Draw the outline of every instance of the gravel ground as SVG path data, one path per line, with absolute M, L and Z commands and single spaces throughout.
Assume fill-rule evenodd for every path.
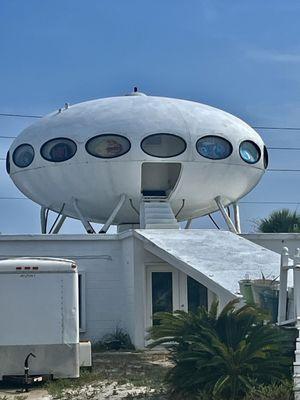
M 50 382 L 37 388 L 31 389 L 29 393 L 21 393 L 16 388 L 0 387 L 0 400 L 52 400 L 56 399 L 63 400 L 100 400 L 109 399 L 114 400 L 129 399 L 133 400 L 137 399 L 142 400 L 166 400 L 163 379 L 166 372 L 171 366 L 166 353 L 162 352 L 146 351 L 148 352 L 117 352 L 99 353 L 93 354 L 93 372 L 82 372 L 81 377 L 77 379 L 67 379 Z

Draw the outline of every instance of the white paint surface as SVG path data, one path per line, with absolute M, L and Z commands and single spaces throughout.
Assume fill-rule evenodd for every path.
M 39 204 L 59 212 L 65 203 L 63 214 L 78 218 L 73 205 L 73 198 L 77 199 L 78 206 L 86 219 L 97 222 L 105 222 L 117 204 L 122 194 L 127 195 L 127 200 L 115 219 L 115 223 L 139 223 L 139 217 L 128 202 L 131 198 L 134 205 L 138 210 L 141 197 L 142 181 L 142 166 L 143 162 L 162 163 L 179 163 L 182 167 L 179 179 L 174 189 L 169 196 L 171 206 L 175 215 L 185 199 L 185 206 L 177 217 L 179 221 L 203 215 L 218 210 L 214 198 L 220 195 L 225 206 L 248 194 L 259 181 L 264 173 L 263 154 L 264 143 L 258 133 L 243 121 L 221 110 L 202 104 L 185 100 L 148 96 L 125 96 L 89 101 L 71 106 L 60 113 L 55 112 L 43 118 L 24 130 L 15 140 L 10 149 L 11 178 L 20 190 L 28 197 Z M 118 134 L 127 137 L 132 144 L 129 152 L 119 157 L 111 159 L 96 158 L 87 153 L 85 145 L 90 138 L 102 134 Z M 167 133 L 179 136 L 185 140 L 187 147 L 183 153 L 175 157 L 167 158 L 159 158 L 148 155 L 141 150 L 141 141 L 150 134 Z M 202 157 L 196 150 L 196 141 L 206 135 L 217 135 L 229 140 L 233 147 L 233 152 L 228 158 L 220 160 L 212 160 Z M 73 139 L 77 146 L 77 152 L 73 158 L 63 162 L 49 162 L 41 157 L 40 148 L 47 140 L 62 137 Z M 32 164 L 25 168 L 19 168 L 14 165 L 12 158 L 13 151 L 24 142 L 34 146 L 35 156 Z M 259 146 L 262 156 L 256 164 L 248 164 L 242 160 L 239 154 L 239 146 L 243 140 L 252 140 Z M 157 167 L 152 172 L 157 176 Z
M 82 339 L 98 340 L 108 333 L 112 333 L 118 326 L 126 329 L 137 347 L 142 348 L 145 343 L 145 330 L 148 325 L 146 311 L 149 304 L 146 294 L 146 270 L 149 265 L 171 266 L 174 270 L 191 276 L 209 289 L 210 301 L 216 294 L 219 298 L 221 306 L 238 295 L 238 281 L 248 274 L 250 278 L 261 278 L 261 271 L 266 276 L 274 277 L 279 276 L 280 256 L 247 240 L 229 232 L 212 230 L 136 230 L 114 235 L 21 235 L 16 236 L 0 235 L 0 256 L 4 258 L 27 256 L 47 256 L 72 259 L 76 261 L 79 272 L 84 272 L 86 321 L 85 331 L 81 333 Z
M 25 259 L 16 259 L 14 260 L 0 261 L 0 310 L 1 326 L 0 345 L 39 345 L 62 344 L 76 344 L 79 340 L 78 311 L 78 288 L 77 271 L 71 268 L 72 262 L 39 259 L 35 260 Z M 38 267 L 38 270 L 26 270 L 23 268 L 32 268 L 32 266 Z M 16 270 L 22 266 L 22 270 Z
M 234 234 L 226 231 L 208 230 L 136 230 L 135 232 L 145 240 L 147 249 L 162 257 L 175 265 L 182 270 L 201 282 L 205 282 L 207 287 L 223 289 L 230 294 L 235 295 L 239 293 L 239 288 L 238 281 L 245 278 L 246 273 L 251 280 L 261 278 L 261 272 L 266 277 L 276 278 L 280 274 L 280 256 L 272 251 L 257 245 Z

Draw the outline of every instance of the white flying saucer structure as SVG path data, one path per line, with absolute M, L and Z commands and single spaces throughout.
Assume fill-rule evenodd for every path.
M 13 142 L 7 156 L 7 170 L 14 183 L 26 196 L 42 206 L 42 219 L 45 219 L 45 210 L 49 209 L 61 214 L 63 218 L 67 216 L 82 220 L 87 230 L 91 230 L 89 222 L 121 224 L 140 224 L 140 203 L 146 201 L 167 202 L 177 221 L 187 220 L 205 215 L 235 203 L 255 187 L 264 173 L 268 162 L 267 151 L 261 138 L 256 131 L 237 117 L 215 108 L 195 102 L 177 99 L 149 96 L 136 91 L 127 96 L 99 99 L 65 107 L 42 118 L 22 132 Z

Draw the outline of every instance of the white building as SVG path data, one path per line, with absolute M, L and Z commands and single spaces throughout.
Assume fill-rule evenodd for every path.
M 104 334 L 113 332 L 117 326 L 127 329 L 134 344 L 139 348 L 144 348 L 147 328 L 152 325 L 152 316 L 154 311 L 188 310 L 201 305 L 209 305 L 215 295 L 219 300 L 221 306 L 239 295 L 238 281 L 247 275 L 251 278 L 260 278 L 262 271 L 265 276 L 275 277 L 279 275 L 280 261 L 279 255 L 238 236 L 230 232 L 213 230 L 171 230 L 135 230 L 112 235 L 0 235 L 0 250 L 1 258 L 7 258 L 23 256 L 39 256 L 62 257 L 78 261 L 80 277 L 80 324 L 81 338 L 96 341 L 102 338 Z
M 237 235 L 240 231 L 238 200 L 254 188 L 264 174 L 268 164 L 268 154 L 261 137 L 246 123 L 223 111 L 201 104 L 183 100 L 147 96 L 135 90 L 128 96 L 102 99 L 65 107 L 43 118 L 23 131 L 13 143 L 7 155 L 6 169 L 13 181 L 26 196 L 41 205 L 41 235 L 0 236 L 0 258 L 27 256 L 59 257 L 77 260 L 80 273 L 80 320 L 82 337 L 96 341 L 119 326 L 127 330 L 136 346 L 144 347 L 147 327 L 151 326 L 153 313 L 158 311 L 191 310 L 200 305 L 208 306 L 214 297 L 218 298 L 221 306 L 239 295 L 239 280 L 246 278 L 260 278 L 262 274 L 275 278 L 279 274 L 279 255 L 261 247 Z M 179 222 L 187 221 L 187 229 L 192 219 L 215 212 L 221 211 L 230 231 L 179 229 Z M 67 217 L 79 219 L 89 235 L 58 235 L 60 228 Z M 49 231 L 47 224 L 49 210 L 58 213 L 56 222 Z M 112 235 L 105 234 L 111 224 L 118 225 L 118 234 Z M 94 222 L 105 224 L 98 235 L 95 229 Z M 232 205 L 234 218 L 233 222 L 226 208 Z

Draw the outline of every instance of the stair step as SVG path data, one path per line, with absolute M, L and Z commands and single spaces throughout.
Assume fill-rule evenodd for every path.
M 178 229 L 179 227 L 180 226 L 176 223 L 177 224 L 146 224 L 146 229 Z
M 145 208 L 145 213 L 158 213 L 158 214 L 167 212 L 172 214 L 172 210 L 169 208 Z
M 177 223 L 176 219 L 172 218 L 172 219 L 170 218 L 168 219 L 147 219 L 146 224 L 154 224 L 156 223 L 161 224 L 165 223 L 168 224 L 173 223 L 177 224 Z
M 144 203 L 145 207 L 145 208 L 160 207 L 158 208 L 165 207 L 169 207 L 169 204 L 164 202 L 163 203 L 159 203 L 155 202 L 156 203 Z
M 172 210 L 165 208 L 155 208 L 151 209 L 153 208 L 147 208 L 149 209 L 145 209 L 145 213 L 157 213 L 159 214 L 164 213 L 168 213 L 173 214 Z
M 178 223 L 171 207 L 168 201 L 158 202 L 160 201 L 151 201 L 153 202 L 142 201 L 140 207 L 141 208 L 142 224 L 146 229 L 179 229 L 179 223 Z
M 172 220 L 170 221 L 176 221 L 177 223 L 177 221 L 174 217 L 174 215 L 162 215 L 156 216 L 150 215 L 145 218 L 147 221 L 150 220 L 159 220 L 168 221 Z
M 173 218 L 174 214 L 169 211 L 165 210 L 167 211 L 162 212 L 154 211 L 146 211 L 145 214 L 147 216 L 159 216 L 157 217 L 164 216 L 172 216 Z

